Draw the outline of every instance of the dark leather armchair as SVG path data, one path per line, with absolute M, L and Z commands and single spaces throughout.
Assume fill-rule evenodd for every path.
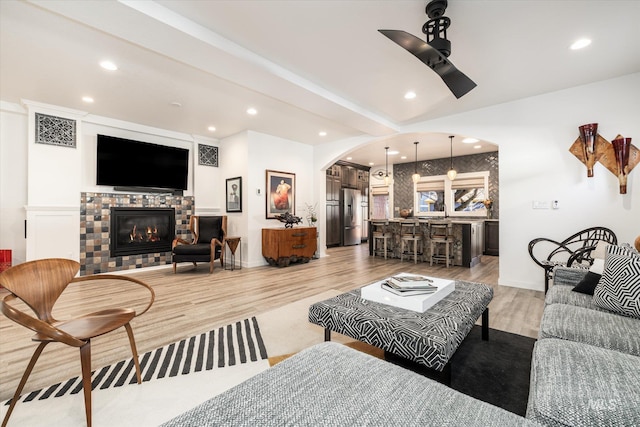
M 212 273 L 214 268 L 214 261 L 218 259 L 223 267 L 224 255 L 224 248 L 227 226 L 227 216 L 199 216 L 193 215 L 190 219 L 190 224 L 189 226 L 193 239 L 189 241 L 179 238 L 174 239 L 172 243 L 172 260 L 174 274 L 176 271 L 176 264 L 182 262 L 192 262 L 195 266 L 197 262 L 210 262 L 210 273 Z
M 549 282 L 553 275 L 553 269 L 557 266 L 582 266 L 587 267 L 593 264 L 592 252 L 596 247 L 599 241 L 604 241 L 613 245 L 617 245 L 617 237 L 613 231 L 604 227 L 592 227 L 576 233 L 560 242 L 555 241 L 547 238 L 538 238 L 529 242 L 528 247 L 529 253 L 533 261 L 538 265 L 544 269 L 545 283 L 545 292 L 548 290 Z

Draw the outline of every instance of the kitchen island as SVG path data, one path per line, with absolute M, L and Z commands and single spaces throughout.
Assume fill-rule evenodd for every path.
M 387 232 L 390 236 L 387 245 L 387 257 L 396 258 L 401 258 L 401 224 L 406 223 L 417 223 L 419 233 L 423 236 L 422 243 L 422 261 L 428 261 L 430 257 L 429 223 L 433 221 L 450 223 L 452 227 L 453 241 L 453 252 L 452 257 L 453 265 L 471 267 L 481 262 L 484 245 L 484 218 L 414 218 L 369 219 L 369 236 L 373 236 L 374 224 L 382 222 L 386 223 Z M 374 257 L 372 237 L 369 241 L 369 254 Z

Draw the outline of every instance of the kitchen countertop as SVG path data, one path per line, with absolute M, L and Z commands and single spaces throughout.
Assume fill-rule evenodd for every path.
M 426 223 L 432 220 L 437 221 L 448 221 L 454 224 L 468 224 L 480 222 L 491 221 L 498 221 L 498 219 L 474 218 L 453 218 L 449 217 L 445 218 L 441 217 L 426 218 L 420 217 L 416 219 L 422 223 Z M 373 222 L 374 221 L 403 222 L 415 222 L 416 217 L 411 217 L 406 219 L 402 218 L 376 219 L 368 219 L 367 221 Z

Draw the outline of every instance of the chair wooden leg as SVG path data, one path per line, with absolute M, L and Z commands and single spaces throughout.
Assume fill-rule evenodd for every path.
M 177 263 L 174 262 L 173 265 L 173 273 L 176 274 L 176 269 Z
M 29 376 L 35 364 L 42 352 L 44 348 L 49 342 L 40 342 L 40 343 L 34 352 L 30 361 L 24 373 L 11 401 L 9 408 L 4 418 L 2 423 L 2 427 L 6 427 L 10 416 L 19 398 L 23 388 L 26 383 Z
M 89 341 L 80 348 L 81 365 L 82 375 L 82 379 L 84 396 L 87 427 L 91 427 L 92 423 L 91 391 L 92 387 L 91 380 L 91 342 Z
M 432 240 L 430 243 L 430 266 L 433 266 L 433 257 L 434 247 L 434 243 Z
M 135 365 L 137 381 L 138 384 L 141 384 L 142 380 L 141 379 L 141 371 L 139 363 L 139 359 L 136 346 L 132 328 L 129 323 L 124 325 L 128 335 L 130 346 L 132 351 L 133 359 Z
M 449 242 L 446 242 L 445 246 L 446 264 L 446 268 L 449 268 L 450 259 Z

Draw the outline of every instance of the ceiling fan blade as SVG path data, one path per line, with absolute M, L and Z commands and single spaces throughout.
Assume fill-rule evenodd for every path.
M 456 98 L 460 98 L 474 88 L 476 85 L 473 81 L 460 71 L 443 55 L 437 50 L 421 39 L 411 34 L 401 30 L 377 30 L 381 33 L 397 44 L 404 48 L 437 73 L 449 88 Z

